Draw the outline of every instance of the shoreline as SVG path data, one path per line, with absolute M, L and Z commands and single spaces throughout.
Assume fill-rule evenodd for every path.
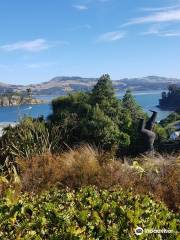
M 176 111 L 177 109 L 177 107 L 163 107 L 159 105 L 156 105 L 157 108 L 163 111 Z
M 52 102 L 48 101 L 43 101 L 40 103 L 28 103 L 24 104 L 10 105 L 6 105 L 4 106 L 0 105 L 0 108 L 17 107 L 30 106 L 28 107 L 33 106 L 46 104 L 50 104 Z
M 44 100 L 42 99 L 35 98 L 31 96 L 15 95 L 17 94 L 8 95 L 9 94 L 5 95 L 0 95 L 0 107 L 4 107 L 8 106 L 6 107 L 16 106 L 29 105 L 33 105 L 40 104 L 44 103 Z

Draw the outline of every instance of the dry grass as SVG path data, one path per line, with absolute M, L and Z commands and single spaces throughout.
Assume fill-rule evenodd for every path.
M 110 155 L 96 150 L 89 146 L 83 146 L 78 149 L 70 150 L 59 155 L 52 155 L 50 152 L 42 155 L 33 157 L 27 161 L 23 159 L 18 161 L 20 170 L 21 188 L 22 191 L 35 192 L 39 192 L 52 186 L 57 185 L 61 187 L 67 186 L 73 188 L 89 185 L 95 185 L 102 188 L 113 188 L 119 186 L 123 187 L 124 189 L 131 188 L 135 193 L 152 194 L 156 200 L 164 201 L 169 208 L 178 211 L 178 207 L 180 204 L 180 157 L 176 156 L 164 156 L 158 155 L 153 157 L 147 156 L 141 156 L 133 160 L 127 159 L 124 164 L 119 160 L 115 159 Z
M 18 160 L 23 191 L 40 191 L 45 188 L 48 188 L 54 184 L 58 184 L 62 186 L 68 186 L 73 188 L 92 184 L 93 185 L 98 185 L 97 181 L 101 168 L 99 159 L 101 155 L 96 151 L 89 146 L 85 146 L 77 149 L 66 152 L 59 155 L 53 155 L 49 152 L 45 154 L 32 157 L 31 160 L 26 161 L 24 160 Z
M 134 186 L 135 191 L 139 193 L 146 193 L 144 194 L 151 193 L 158 200 L 165 202 L 169 208 L 178 211 L 180 204 L 180 156 L 169 156 L 171 155 L 163 156 L 159 155 L 151 158 L 143 156 L 139 161 L 144 171 L 140 176 L 137 175 L 135 179 Z

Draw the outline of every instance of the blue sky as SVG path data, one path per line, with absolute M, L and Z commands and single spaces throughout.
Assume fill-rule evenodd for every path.
M 23 84 L 36 83 L 49 80 L 56 76 L 69 76 L 98 77 L 104 73 L 109 73 L 113 79 L 118 79 L 126 77 L 137 77 L 151 75 L 157 75 L 171 77 L 180 77 L 180 0 L 70 0 L 32 0 L 28 1 L 20 0 L 0 0 L 0 82 L 19 84 Z

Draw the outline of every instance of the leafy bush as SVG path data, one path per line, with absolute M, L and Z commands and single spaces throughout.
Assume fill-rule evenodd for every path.
M 25 195 L 21 196 L 14 204 L 4 199 L 0 200 L 0 238 L 4 240 L 22 239 L 26 240 L 35 239 L 61 239 L 65 240 L 74 239 L 125 239 L 129 240 L 136 239 L 135 230 L 138 226 L 146 230 L 156 229 L 160 230 L 165 229 L 172 231 L 172 233 L 164 234 L 147 233 L 145 232 L 137 239 L 169 239 L 173 240 L 177 239 L 178 223 L 178 216 L 168 210 L 163 204 L 154 202 L 150 197 L 136 195 L 135 197 L 131 192 L 118 189 L 112 191 L 102 190 L 98 190 L 94 187 L 88 187 L 73 191 L 69 189 L 63 190 L 58 190 L 54 189 L 36 197 Z
M 154 133 L 155 131 L 156 135 L 155 145 L 158 147 L 162 142 L 167 140 L 168 136 L 166 129 L 159 124 L 156 124 L 154 128 Z
M 177 121 L 180 121 L 180 110 L 179 112 L 177 111 L 172 113 L 164 119 L 160 121 L 160 123 L 163 127 L 167 127 L 168 125 Z
M 161 120 L 159 126 L 162 130 L 163 128 L 163 132 L 165 132 L 166 137 L 162 140 L 166 140 L 169 139 L 172 133 L 178 130 L 179 130 L 176 126 L 177 124 L 177 127 L 180 122 L 180 110 L 179 112 L 178 110 L 170 114 L 164 119 Z M 172 150 L 171 149 L 170 147 L 170 152 L 173 151 L 176 151 L 176 146 L 172 146 Z M 178 151 L 180 148 L 180 147 L 177 147 Z M 162 147 L 160 146 L 161 149 L 163 146 L 162 144 Z

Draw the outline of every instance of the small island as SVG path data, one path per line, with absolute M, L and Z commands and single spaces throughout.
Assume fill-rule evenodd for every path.
M 26 92 L 18 93 L 20 92 L 7 92 L 5 93 L 0 95 L 0 107 L 13 106 L 24 105 L 28 105 L 41 104 L 45 102 L 43 100 L 34 98 L 32 95 L 31 89 L 27 89 Z
M 168 92 L 162 92 L 162 97 L 159 101 L 159 103 L 158 107 L 165 110 L 175 110 L 180 109 L 180 87 L 179 87 L 175 84 L 171 84 L 170 86 L 169 84 Z

